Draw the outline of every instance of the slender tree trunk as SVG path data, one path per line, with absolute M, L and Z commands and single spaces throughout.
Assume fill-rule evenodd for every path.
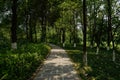
M 111 49 L 110 48 L 110 44 L 111 40 L 112 32 L 111 19 L 111 1 L 109 0 L 107 0 L 108 4 L 107 2 L 108 6 L 108 41 L 107 50 Z
M 115 49 L 114 38 L 112 36 L 113 39 L 112 40 L 113 52 L 113 60 L 114 62 L 116 58 Z
M 28 18 L 28 14 L 26 14 L 26 25 L 25 23 L 26 29 L 26 35 L 27 41 L 29 38 L 29 30 L 28 23 L 29 25 Z
M 115 61 L 116 60 L 116 56 L 115 47 L 115 42 L 114 38 L 115 34 L 116 31 L 119 26 L 117 26 L 112 36 L 112 43 L 113 51 L 113 55 L 112 60 Z
M 29 36 L 30 42 L 33 42 L 33 27 L 32 16 L 30 16 L 29 27 Z
M 55 36 L 57 36 L 57 40 L 58 44 L 61 43 L 61 31 L 58 27 L 56 30 L 57 35 Z
M 96 8 L 95 0 L 94 1 L 94 25 L 92 31 L 93 29 L 92 34 L 92 38 L 91 43 L 91 47 L 93 47 L 94 43 L 94 36 L 95 38 L 94 34 L 95 36 L 96 26 L 96 15 L 97 15 L 96 11 L 97 13 Z
M 86 44 L 86 33 L 87 27 L 86 29 L 87 25 L 86 12 L 87 8 L 86 10 L 86 0 L 83 0 L 83 26 L 84 24 L 83 33 L 83 60 L 84 66 L 87 66 L 87 57 Z
M 46 42 L 46 18 L 44 16 L 42 19 L 42 33 L 41 38 L 41 42 Z
M 97 35 L 97 47 L 96 54 L 99 54 L 99 50 L 100 42 L 100 37 L 99 39 L 100 35 Z M 99 34 L 99 33 L 98 32 L 98 34 Z
M 33 21 L 34 20 L 32 24 L 33 24 L 33 28 L 34 36 L 34 42 L 37 42 L 37 35 L 36 26 L 36 22 L 37 20 L 34 15 Z
M 11 33 L 11 43 L 12 41 L 11 48 L 13 49 L 17 49 L 17 36 L 16 32 L 17 28 L 17 0 L 13 0 L 12 9 L 12 20 Z
M 73 35 L 74 45 L 75 48 L 76 46 L 76 34 L 77 34 L 75 21 L 74 21 L 76 17 L 75 15 L 73 18 L 73 24 L 74 28 L 73 33 L 74 31 Z
M 70 28 L 70 45 L 72 42 L 72 30 Z
M 93 34 L 92 30 L 93 26 L 92 28 L 92 20 L 90 18 L 89 20 L 90 32 L 90 47 L 93 48 L 93 40 L 92 37 L 93 39 L 92 34 L 93 36 L 92 32 Z M 90 7 L 90 16 L 92 16 L 92 4 Z
M 60 28 L 59 32 L 60 38 L 60 42 L 63 43 L 62 40 L 62 30 Z
M 112 28 L 111 19 L 111 15 L 112 11 L 111 13 L 111 7 L 112 1 L 111 0 L 107 0 L 108 4 L 108 51 L 110 47 L 110 43 L 112 39 L 113 52 L 113 61 L 115 61 L 115 53 L 114 40 L 114 35 L 112 33 Z
M 70 44 L 73 44 L 73 32 L 74 34 L 73 30 L 74 30 L 72 25 L 73 23 L 72 22 L 74 21 L 70 20 Z
M 61 39 L 61 30 L 58 28 L 56 28 L 56 31 L 57 43 L 60 44 L 62 40 Z
M 26 2 L 26 4 L 25 8 L 26 6 L 25 10 L 25 14 L 26 18 L 25 16 L 25 21 L 26 33 L 26 39 L 29 40 L 29 28 L 28 27 L 29 21 L 28 8 L 28 2 Z
M 35 35 L 34 34 L 35 38 L 35 42 L 37 42 L 37 36 L 36 25 L 36 21 L 35 23 L 34 29 Z
M 62 32 L 63 34 L 62 35 L 62 39 L 63 47 L 65 47 L 65 30 L 66 29 L 62 28 Z
M 92 26 L 91 21 L 89 21 L 90 23 L 90 47 L 93 48 L 93 43 L 92 34 L 93 36 L 92 31 Z

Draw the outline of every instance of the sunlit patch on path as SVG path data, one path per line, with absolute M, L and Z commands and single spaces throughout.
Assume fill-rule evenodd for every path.
M 80 80 L 78 77 L 77 73 L 76 72 L 73 67 L 73 64 L 68 57 L 65 51 L 66 50 L 64 50 L 57 46 L 53 45 L 51 45 L 53 49 L 52 48 L 51 53 L 44 63 L 44 64 L 41 69 L 41 70 L 34 79 L 35 80 Z

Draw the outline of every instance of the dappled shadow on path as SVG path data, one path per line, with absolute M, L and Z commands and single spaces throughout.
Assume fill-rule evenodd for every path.
M 44 63 L 44 64 L 41 69 L 37 76 L 36 76 L 34 80 L 79 80 L 78 76 L 76 72 L 73 67 L 73 64 L 68 57 L 65 51 L 66 50 L 61 49 L 61 48 L 54 45 L 52 45 L 53 49 L 52 48 L 51 53 Z
M 58 65 L 54 63 L 46 63 L 48 64 L 44 65 L 42 69 L 41 70 L 41 71 L 35 79 L 36 80 L 79 80 L 77 74 L 76 76 L 76 72 L 74 71 L 72 66 L 70 65 Z

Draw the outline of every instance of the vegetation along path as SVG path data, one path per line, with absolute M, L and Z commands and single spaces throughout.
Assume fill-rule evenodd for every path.
M 52 47 L 51 53 L 48 57 L 44 63 L 44 64 L 41 69 L 40 71 L 34 79 L 35 80 L 80 80 L 78 76 L 76 71 L 75 71 L 73 67 L 73 63 L 72 63 L 67 55 L 67 53 L 65 52 L 66 51 L 57 46 L 53 45 L 51 45 Z

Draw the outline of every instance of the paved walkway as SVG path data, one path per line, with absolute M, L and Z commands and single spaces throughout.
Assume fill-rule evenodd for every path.
M 35 80 L 80 80 L 78 77 L 77 73 L 76 72 L 73 67 L 73 64 L 68 57 L 65 51 L 66 50 L 64 50 L 57 46 L 53 45 L 51 45 L 53 49 L 52 48 L 51 53 L 48 57 L 44 63 L 44 64 L 41 69 L 40 71 L 34 79 Z

